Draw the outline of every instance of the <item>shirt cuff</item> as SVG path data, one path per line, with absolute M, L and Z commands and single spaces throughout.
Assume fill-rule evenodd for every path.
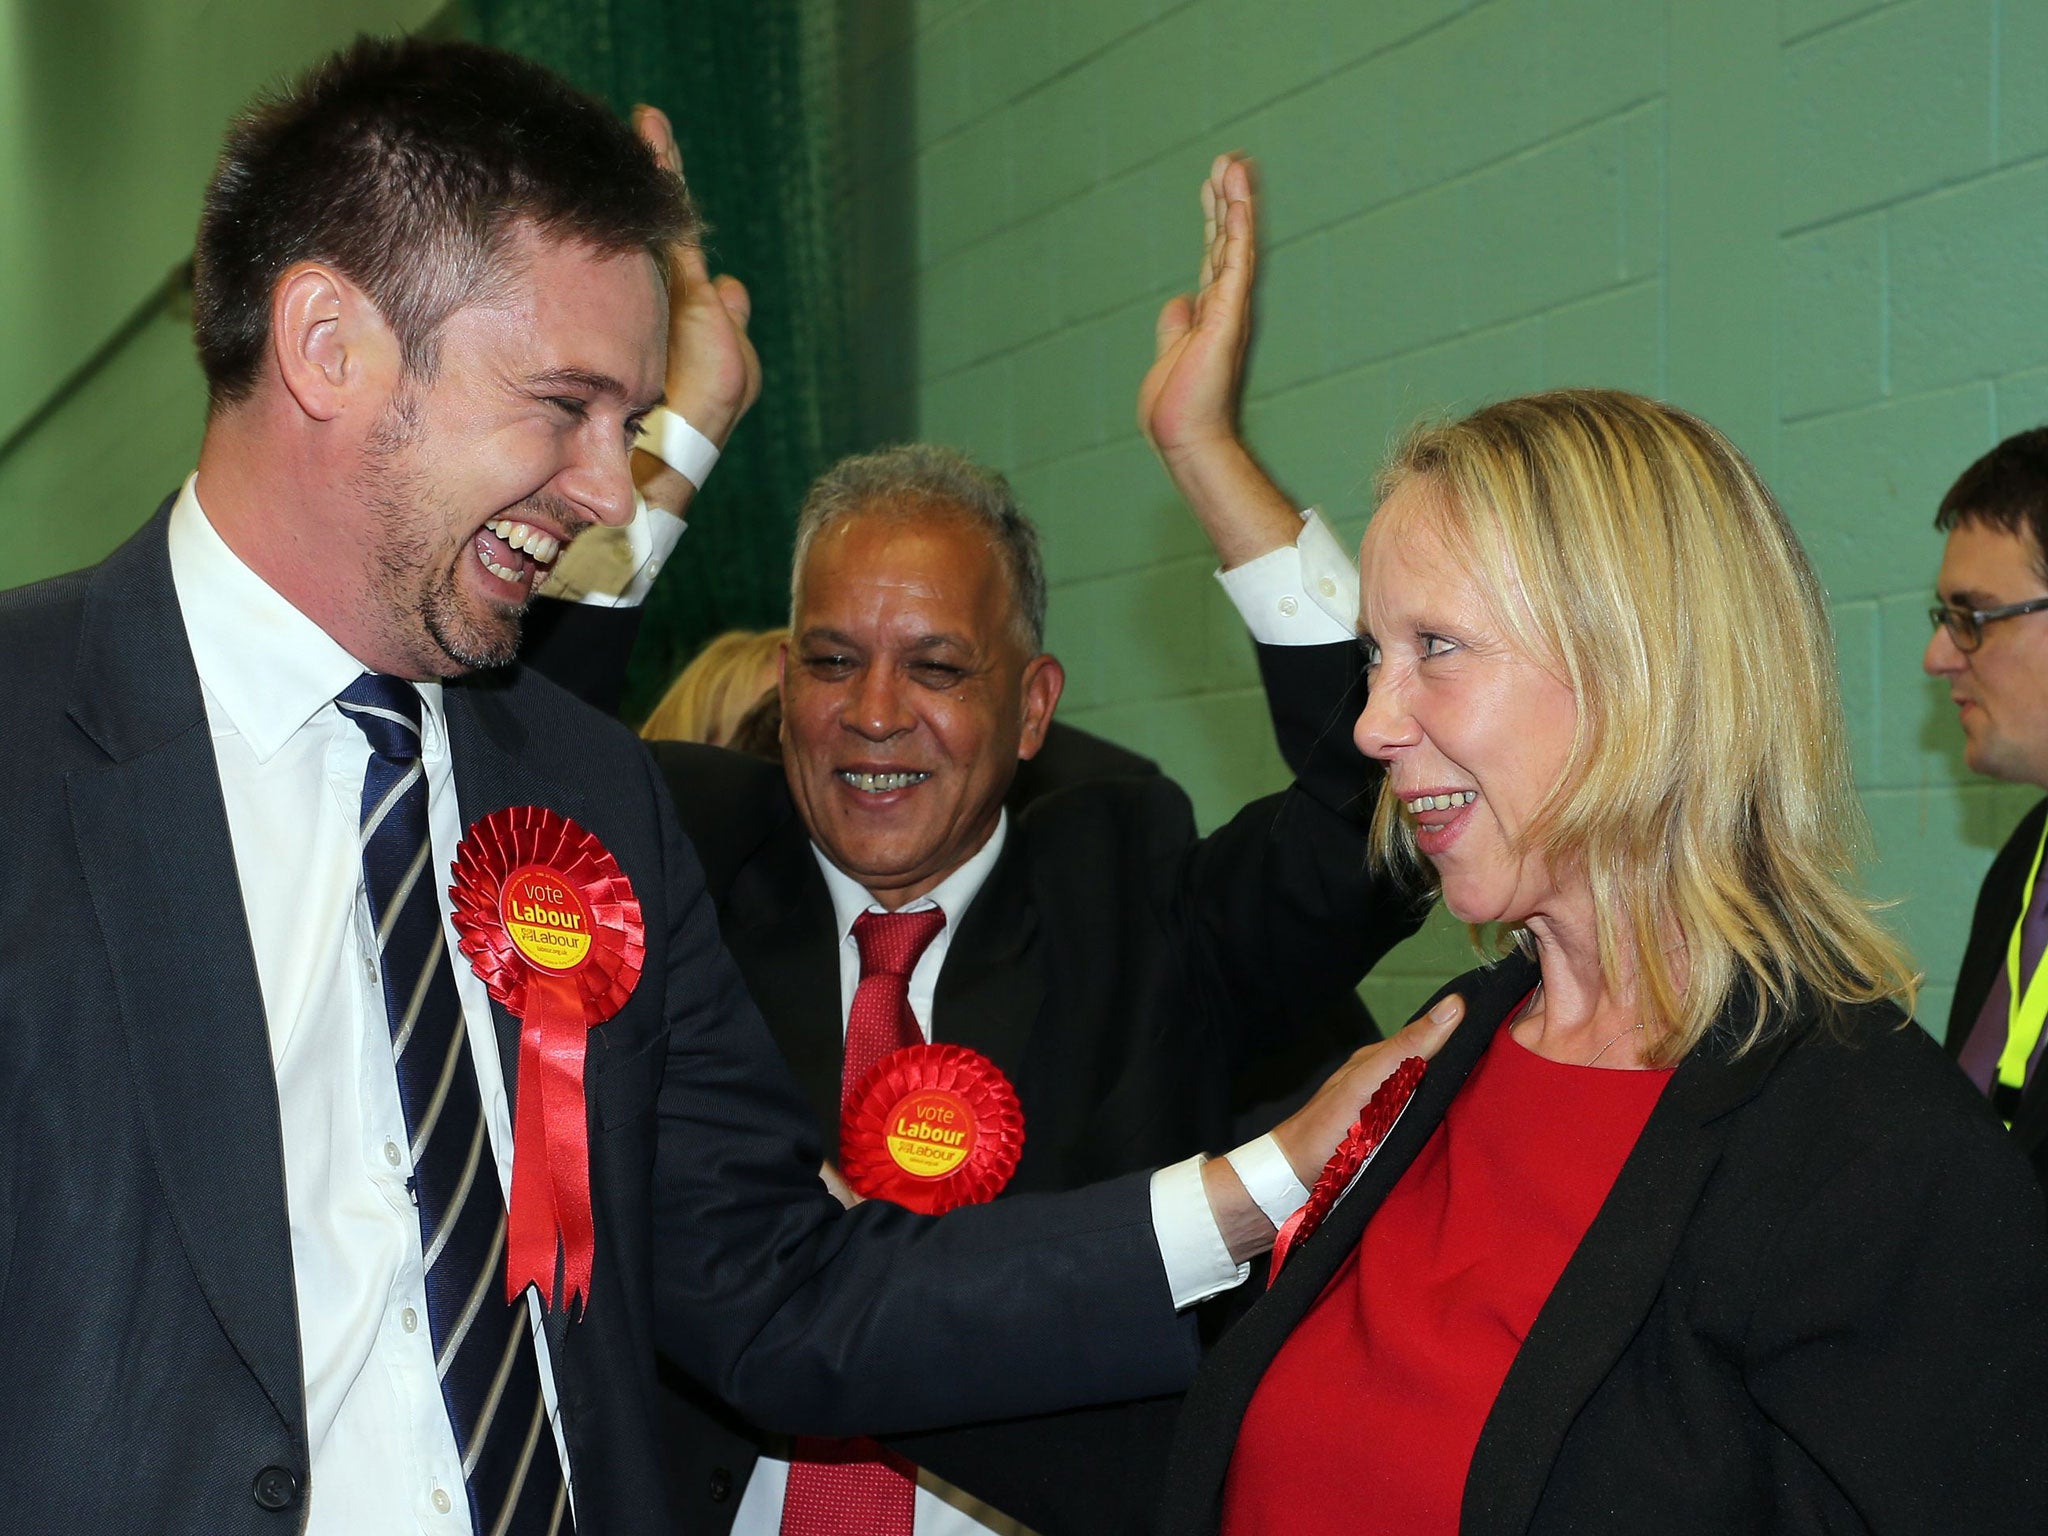
M 1216 578 L 1233 601 L 1253 638 L 1261 643 L 1279 645 L 1329 644 L 1356 639 L 1358 581 L 1355 568 L 1318 510 L 1312 508 L 1302 514 L 1304 527 L 1295 544 L 1278 548 L 1229 571 L 1217 571 Z
M 625 525 L 588 527 L 563 550 L 539 593 L 548 598 L 605 607 L 634 607 L 642 603 L 686 528 L 686 521 L 663 509 L 651 506 L 636 494 L 634 517 Z
M 1201 1168 L 1207 1158 L 1198 1156 L 1156 1171 L 1149 1182 L 1152 1219 L 1175 1308 L 1180 1311 L 1242 1283 L 1249 1275 L 1250 1265 L 1235 1263 L 1231 1258 L 1204 1189 Z

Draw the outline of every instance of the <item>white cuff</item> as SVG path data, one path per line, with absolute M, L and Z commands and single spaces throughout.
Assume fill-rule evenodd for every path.
M 1291 1164 L 1270 1132 L 1230 1152 L 1226 1157 L 1251 1197 L 1277 1229 L 1308 1201 L 1309 1192 L 1300 1182 Z
M 1261 643 L 1280 645 L 1330 644 L 1355 639 L 1358 602 L 1358 576 L 1343 548 L 1316 508 L 1302 514 L 1304 527 L 1295 544 L 1282 546 L 1231 570 L 1217 572 L 1215 576 L 1238 609 L 1252 637 Z
M 643 420 L 636 447 L 660 460 L 685 478 L 697 489 L 701 489 L 720 456 L 720 449 L 679 414 L 664 407 L 655 407 Z
M 1244 1282 L 1251 1266 L 1232 1261 L 1204 1188 L 1201 1168 L 1207 1157 L 1199 1156 L 1158 1170 L 1151 1176 L 1150 1197 L 1153 1223 L 1175 1308 L 1179 1311 Z
M 684 520 L 635 496 L 635 517 L 621 526 L 598 525 L 586 529 L 561 552 L 540 592 L 551 599 L 608 607 L 632 607 L 642 603 L 686 527 Z

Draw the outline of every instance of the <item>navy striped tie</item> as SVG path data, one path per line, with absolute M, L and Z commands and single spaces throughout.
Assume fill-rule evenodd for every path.
M 506 1211 L 448 955 L 431 851 L 427 785 L 421 755 L 421 697 L 403 680 L 366 672 L 337 697 L 337 707 L 361 728 L 371 747 L 361 807 L 361 856 L 372 916 L 377 926 L 383 990 L 412 1155 L 430 1325 L 444 1402 L 460 1448 L 475 1536 L 544 1536 L 571 1531 L 566 1484 L 543 1400 L 527 1304 L 504 1301 Z

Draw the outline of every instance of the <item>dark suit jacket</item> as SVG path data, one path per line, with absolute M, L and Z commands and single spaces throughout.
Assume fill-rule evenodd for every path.
M 101 567 L 0 596 L 0 645 L 13 685 L 0 791 L 11 817 L 11 875 L 0 888 L 0 1256 L 0 1383 L 0 1530 L 143 1530 L 224 1536 L 286 1528 L 251 1492 L 267 1468 L 303 1503 L 309 1457 L 275 1085 L 261 999 L 203 701 L 172 590 L 162 512 Z M 594 1289 L 580 1321 L 553 1320 L 549 1340 L 584 1530 L 665 1531 L 653 1360 L 659 1350 L 765 1421 L 825 1433 L 890 1430 L 1176 1388 L 1193 1368 L 1193 1330 L 1171 1313 L 1141 1177 L 1054 1201 L 1011 1201 L 933 1223 L 880 1203 L 843 1214 L 815 1180 L 821 1148 L 803 1102 L 720 943 L 700 868 L 638 741 L 543 679 L 515 670 L 448 689 L 447 714 L 458 795 L 468 820 L 512 804 L 548 804 L 596 832 L 630 877 L 647 919 L 648 969 L 627 1005 L 589 1036 L 586 1082 L 597 1255 Z M 516 1070 L 516 1024 L 497 1017 L 508 1083 Z
M 2006 961 L 2009 938 L 2021 912 L 2026 881 L 2048 814 L 2048 800 L 2042 801 L 2024 817 L 1993 862 L 1980 889 L 1966 950 L 1958 972 L 1945 1043 L 1951 1056 L 1959 1056 Z M 2036 1073 L 2027 1085 L 2011 1130 L 2018 1146 L 2030 1160 L 2040 1181 L 2048 1187 L 2048 1074 Z
M 1730 1533 L 2030 1533 L 2048 1530 L 2048 1238 L 2040 1193 L 1986 1105 L 1925 1035 L 1886 1005 L 1855 1010 L 1833 1035 L 1806 1010 L 1762 1047 L 1731 1061 L 1737 1008 L 1682 1062 L 1510 1369 L 1472 1459 L 1459 1525 L 1464 1536 L 1726 1536 Z M 1238 1426 L 1266 1367 L 1360 1238 L 1370 1216 L 1427 1141 L 1503 1018 L 1535 983 L 1534 963 L 1518 955 L 1449 984 L 1468 999 L 1468 1017 L 1428 1070 L 1415 1102 L 1324 1227 L 1300 1245 L 1275 1286 L 1211 1355 L 1184 1405 L 1160 1530 L 1182 1536 L 1212 1531 Z
M 1352 988 L 1373 962 L 1420 921 L 1416 903 L 1367 872 L 1364 836 L 1378 774 L 1349 744 L 1359 666 L 1355 646 L 1261 648 L 1279 735 L 1300 769 L 1295 788 L 1257 801 L 1204 840 L 1183 791 L 1157 774 L 1090 780 L 1047 792 L 1013 812 L 1006 846 L 948 949 L 932 1009 L 937 1036 L 987 1054 L 1018 1087 L 1027 1138 L 1012 1190 L 1059 1190 L 1231 1144 L 1238 1070 L 1285 1051 L 1338 1001 L 1360 1019 Z M 711 748 L 659 742 L 655 753 L 702 860 L 728 946 L 831 1141 L 841 1093 L 842 1042 L 839 964 L 832 901 L 779 766 Z M 1143 1521 L 1152 1481 L 1133 1463 L 1078 1487 L 1057 1447 L 1078 1430 L 1098 1440 L 1116 1419 L 1085 1418 L 1056 1425 L 1010 1426 L 906 1446 L 917 1459 L 1040 1529 L 1111 1531 Z M 757 1450 L 745 1428 L 703 1402 L 677 1416 L 679 1507 L 687 1530 L 724 1531 Z

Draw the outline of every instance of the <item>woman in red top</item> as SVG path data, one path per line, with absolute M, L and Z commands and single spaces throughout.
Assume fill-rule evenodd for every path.
M 1469 1011 L 1371 1164 L 1211 1360 L 1184 1409 L 1163 1530 L 1246 1536 L 1451 1536 L 1456 1533 L 2038 1532 L 2048 1528 L 2048 1235 L 2026 1169 L 1962 1077 L 1898 1009 L 1915 984 L 1906 957 L 1847 883 L 1862 822 L 1850 775 L 1823 594 L 1789 527 L 1752 469 L 1719 432 L 1683 412 L 1615 391 L 1567 391 L 1506 402 L 1414 435 L 1396 453 L 1360 557 L 1370 696 L 1355 738 L 1389 767 L 1377 824 L 1383 857 L 1429 872 L 1447 907 L 1505 955 L 1454 983 Z

